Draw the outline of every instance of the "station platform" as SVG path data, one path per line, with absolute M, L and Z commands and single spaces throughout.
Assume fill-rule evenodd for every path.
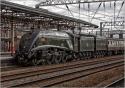
M 1 63 L 0 68 L 7 66 L 10 66 L 14 64 L 14 57 L 10 55 L 6 55 L 8 54 L 4 55 L 0 55 L 0 61 Z
M 0 60 L 4 60 L 11 59 L 14 57 L 9 55 L 4 56 L 6 55 L 2 56 L 4 55 L 0 56 Z

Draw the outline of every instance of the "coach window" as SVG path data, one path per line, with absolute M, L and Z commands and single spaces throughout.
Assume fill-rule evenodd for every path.
M 109 42 L 108 40 L 108 44 L 109 46 Z

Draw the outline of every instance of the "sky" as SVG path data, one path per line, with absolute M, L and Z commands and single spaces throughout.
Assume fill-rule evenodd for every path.
M 92 24 L 100 25 L 100 22 L 110 21 L 114 21 L 114 18 L 114 17 L 118 19 L 115 19 L 115 20 L 120 21 L 125 20 L 125 3 L 124 3 L 122 8 L 121 11 L 120 10 L 122 4 L 124 0 L 119 0 L 121 1 L 116 1 L 116 6 L 114 10 L 114 2 L 109 2 L 101 3 L 100 8 L 99 6 L 100 2 L 98 3 L 91 3 L 89 4 L 90 8 L 88 8 L 88 4 L 87 3 L 83 4 L 84 3 L 80 4 L 80 8 L 79 10 L 79 5 L 77 4 L 72 5 L 68 5 L 68 9 L 69 7 L 70 11 L 68 11 L 65 5 L 53 6 L 42 6 L 39 8 L 43 8 L 49 10 L 49 11 L 57 13 L 63 15 L 72 17 L 83 20 L 89 22 L 94 23 Z M 46 1 L 44 0 L 5 0 L 8 1 L 24 5 L 31 7 L 34 7 L 35 9 L 35 5 L 42 1 Z M 119 17 L 118 14 L 118 12 L 119 13 Z M 119 12 L 120 11 L 120 14 Z

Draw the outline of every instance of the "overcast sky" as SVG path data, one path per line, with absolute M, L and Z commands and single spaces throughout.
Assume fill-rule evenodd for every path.
M 90 9 L 88 9 L 88 4 L 80 4 L 80 17 L 79 14 L 79 6 L 77 4 L 73 5 L 68 5 L 68 6 L 71 11 L 71 13 L 68 11 L 65 5 L 55 6 L 46 6 L 40 8 L 44 8 L 48 10 L 59 14 L 68 16 L 76 18 L 87 21 L 87 22 L 91 22 L 98 25 L 100 24 L 100 22 L 106 21 L 110 21 L 112 20 L 113 22 L 114 15 L 116 18 L 118 15 L 119 12 L 119 18 L 120 17 L 125 18 L 125 2 L 124 4 L 120 12 L 120 14 L 119 11 L 124 0 L 119 0 L 121 1 L 116 1 L 116 3 L 115 16 L 114 13 L 114 2 L 108 2 L 102 3 L 98 10 L 98 12 L 97 9 L 100 3 L 91 3 L 90 5 Z M 7 0 L 5 1 L 10 1 L 16 3 L 28 6 L 33 7 L 41 1 L 46 1 L 44 0 Z M 124 19 L 118 18 L 116 19 L 118 20 L 122 20 Z M 95 17 L 92 20 L 93 15 Z M 96 11 L 97 11 L 96 15 L 95 13 Z M 88 11 L 89 10 L 91 11 Z M 95 16 L 94 15 L 95 14 Z

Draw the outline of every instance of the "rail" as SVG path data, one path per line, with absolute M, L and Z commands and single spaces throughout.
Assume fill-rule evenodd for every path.
M 91 74 L 107 70 L 107 69 L 115 68 L 115 67 L 123 66 L 124 64 L 123 58 L 118 59 L 114 58 L 114 61 L 113 58 L 112 59 L 102 60 L 89 63 L 89 62 L 85 64 L 85 63 L 78 64 L 77 62 L 76 65 L 73 65 L 69 63 L 70 65 L 67 64 L 67 65 L 64 64 L 64 66 L 62 65 L 62 67 L 60 65 L 52 66 L 48 69 L 47 68 L 42 70 L 40 69 L 40 66 L 39 69 L 35 70 L 36 68 L 35 66 L 34 69 L 32 68 L 32 70 L 28 72 L 28 71 L 23 70 L 24 72 L 21 73 L 21 71 L 17 70 L 17 72 L 16 72 L 16 70 L 12 72 L 11 70 L 10 73 L 13 73 L 13 75 L 9 75 L 9 72 L 8 71 L 2 72 L 1 78 L 2 77 L 1 83 L 3 87 L 20 87 L 24 86 L 40 86 L 41 87 L 49 87 L 49 86 L 55 85 L 67 81 L 89 75 Z M 14 74 L 14 72 L 19 74 Z M 5 75 L 5 73 L 8 73 Z M 55 69 L 54 67 L 56 67 Z M 39 85 L 37 85 L 38 83 Z

